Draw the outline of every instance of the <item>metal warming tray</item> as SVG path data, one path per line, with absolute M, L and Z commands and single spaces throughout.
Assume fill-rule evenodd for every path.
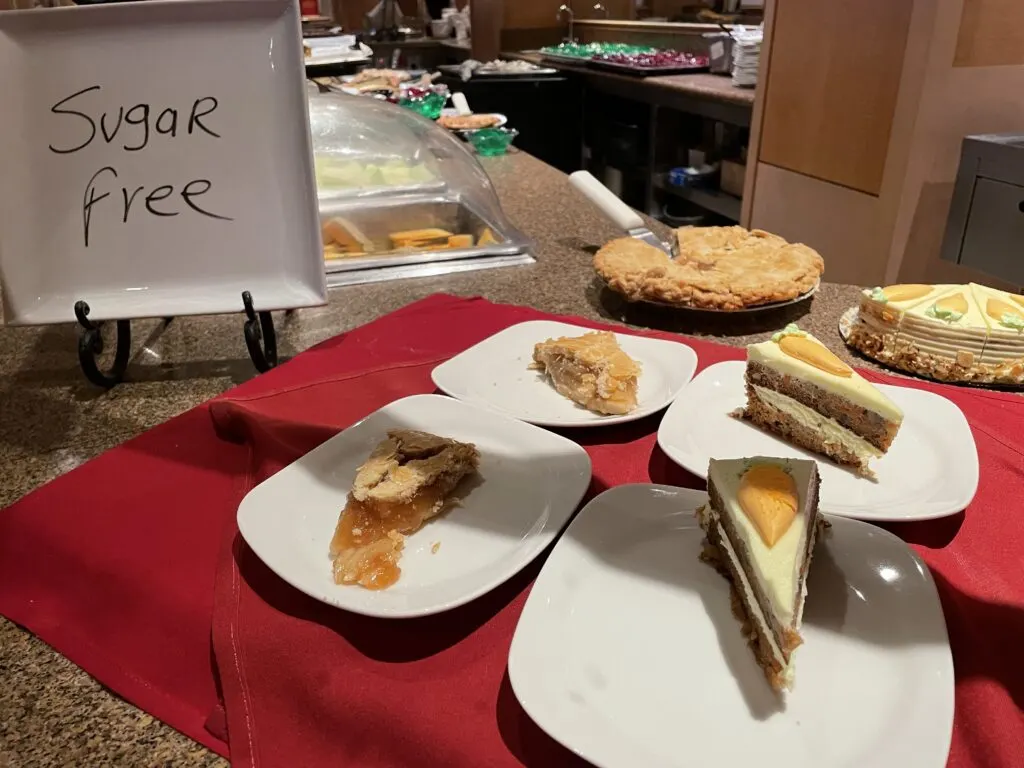
M 325 163 L 333 163 L 345 187 L 331 189 L 326 174 L 318 174 L 319 214 L 324 233 L 326 273 L 330 287 L 533 262 L 529 240 L 505 217 L 489 177 L 467 145 L 436 124 L 414 112 L 383 101 L 329 91 L 308 94 L 314 155 L 322 171 Z M 434 248 L 394 250 L 389 234 L 424 229 L 440 229 L 455 235 L 470 236 L 475 244 L 487 229 L 495 241 L 463 247 L 448 247 L 447 243 L 434 243 Z M 376 166 L 388 163 L 391 173 L 376 173 Z M 412 179 L 401 168 L 418 169 Z M 367 177 L 362 176 L 368 166 L 371 170 Z
M 406 268 L 395 273 L 397 277 L 406 277 L 421 274 L 442 274 L 448 271 L 463 271 L 468 263 L 478 263 L 479 267 L 532 263 L 533 259 L 527 252 L 530 244 L 525 236 L 503 220 L 496 220 L 459 199 L 448 199 L 442 196 L 410 196 L 376 201 L 373 206 L 367 206 L 358 201 L 342 201 L 321 207 L 321 223 L 337 217 L 356 227 L 379 249 L 379 254 L 327 259 L 328 285 L 334 286 L 388 279 L 386 268 Z M 398 230 L 440 228 L 459 235 L 471 235 L 475 243 L 486 230 L 490 230 L 498 242 L 480 246 L 432 251 L 414 251 L 390 250 L 390 234 Z M 460 269 L 445 270 L 443 265 L 449 265 Z M 408 268 L 414 266 L 423 267 L 418 270 Z

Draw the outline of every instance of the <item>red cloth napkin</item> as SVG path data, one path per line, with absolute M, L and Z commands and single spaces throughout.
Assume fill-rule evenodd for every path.
M 235 766 L 570 766 L 581 762 L 547 737 L 521 712 L 504 675 L 509 642 L 539 561 L 494 592 L 455 611 L 424 619 L 388 622 L 351 615 L 308 599 L 276 578 L 240 540 L 234 520 L 237 504 L 249 488 L 346 426 L 395 398 L 434 390 L 428 374 L 436 364 L 510 324 L 548 316 L 526 309 L 436 295 L 316 347 L 295 360 L 169 422 L 56 480 L 0 514 L 0 613 L 26 626 L 121 695 L 225 755 L 228 732 Z M 892 527 L 925 557 L 936 577 L 948 624 L 957 676 L 957 713 L 949 765 L 961 768 L 1020 765 L 1024 747 L 1024 669 L 1017 659 L 1024 630 L 1024 531 L 1017 519 L 1024 490 L 1024 398 L 900 380 L 896 383 L 940 392 L 961 406 L 973 428 L 981 459 L 980 492 L 964 516 Z M 698 481 L 671 463 L 654 444 L 658 416 L 616 428 L 567 432 L 587 449 L 595 466 L 591 494 L 625 482 L 652 481 L 699 487 Z M 703 366 L 741 357 L 743 351 L 689 339 Z M 895 380 L 869 372 L 875 382 Z

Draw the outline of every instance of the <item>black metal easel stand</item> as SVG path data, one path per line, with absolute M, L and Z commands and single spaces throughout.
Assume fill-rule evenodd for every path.
M 278 359 L 277 353 L 276 334 L 271 313 L 267 311 L 256 313 L 253 306 L 253 300 L 249 291 L 244 291 L 242 295 L 243 305 L 247 319 L 244 324 L 243 331 L 248 352 L 255 368 L 261 373 L 265 372 L 277 365 Z
M 101 371 L 97 359 L 103 352 L 105 347 L 101 331 L 103 323 L 95 323 L 89 320 L 90 307 L 85 300 L 77 300 L 74 306 L 75 316 L 82 330 L 79 337 L 78 350 L 79 361 L 85 377 L 97 386 L 109 389 L 123 381 L 131 353 L 131 320 L 116 320 L 116 345 L 114 359 L 109 369 Z M 276 335 L 272 314 L 268 311 L 256 312 L 250 291 L 243 291 L 242 302 L 246 319 L 243 325 L 243 334 L 249 355 L 257 371 L 263 373 L 276 366 L 278 362 Z
M 130 356 L 131 339 L 130 320 L 116 320 L 116 345 L 114 361 L 108 371 L 100 371 L 96 358 L 104 351 L 104 344 L 101 333 L 101 324 L 95 324 L 87 318 L 90 311 L 88 303 L 80 299 L 74 306 L 75 315 L 83 330 L 79 338 L 78 349 L 79 360 L 84 374 L 89 381 L 98 386 L 109 389 L 122 381 Z

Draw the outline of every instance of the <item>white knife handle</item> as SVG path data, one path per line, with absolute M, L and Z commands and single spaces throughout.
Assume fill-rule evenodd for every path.
M 460 92 L 456 92 L 452 94 L 452 102 L 454 107 L 457 111 L 457 114 L 461 116 L 471 115 L 472 111 L 469 106 L 466 96 Z
M 569 182 L 596 206 L 621 229 L 626 231 L 646 227 L 645 223 L 638 213 L 622 201 L 610 190 L 591 174 L 586 171 L 577 171 L 569 175 Z

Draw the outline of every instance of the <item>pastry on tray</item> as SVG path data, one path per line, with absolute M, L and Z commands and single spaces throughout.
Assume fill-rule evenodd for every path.
M 858 315 L 851 329 L 848 344 L 869 357 L 896 368 L 937 380 L 947 381 L 1018 386 L 1024 385 L 1024 297 L 977 284 L 951 285 L 904 284 L 866 290 L 862 293 Z
M 397 88 L 401 83 L 412 80 L 411 74 L 406 70 L 386 69 L 368 68 L 362 70 L 353 76 L 348 82 L 349 87 L 358 87 L 367 84 L 379 85 L 384 87 Z
M 903 420 L 903 411 L 879 390 L 836 356 L 817 339 L 791 324 L 768 341 L 747 347 L 746 385 L 747 401 L 742 417 L 802 448 L 819 453 L 870 477 L 869 461 L 885 454 L 895 438 Z
M 588 333 L 577 337 L 563 337 L 535 344 L 532 367 L 544 371 L 560 394 L 591 411 L 608 415 L 621 415 L 635 410 L 637 403 L 637 389 L 640 366 L 620 348 L 614 333 L 604 331 Z
M 372 591 L 389 587 L 398 580 L 401 570 L 398 564 L 406 535 L 414 533 L 428 520 L 442 513 L 456 503 L 453 492 L 464 477 L 476 471 L 479 461 L 479 453 L 474 445 L 419 431 L 397 429 L 390 431 L 357 471 L 346 505 L 341 513 L 330 547 L 335 582 L 339 584 L 358 584 Z
M 701 557 L 716 567 L 730 582 L 733 611 L 741 622 L 751 648 L 771 687 L 778 692 L 790 689 L 793 683 L 793 652 L 804 642 L 800 633 L 809 567 L 821 529 L 826 525 L 818 510 L 820 480 L 816 463 L 810 460 L 757 457 L 727 460 L 711 460 L 708 472 L 708 503 L 697 511 L 698 520 L 707 537 Z
M 821 256 L 807 245 L 790 243 L 778 236 L 759 230 L 748 231 L 741 226 L 726 227 L 685 227 L 676 231 L 675 258 L 671 258 L 663 251 L 635 238 L 623 238 L 612 241 L 600 249 L 594 257 L 594 268 L 610 288 L 631 301 L 645 301 L 710 310 L 737 310 L 795 299 L 811 291 L 819 282 L 824 266 Z
M 341 217 L 334 217 L 322 223 L 321 227 L 325 258 L 330 259 L 350 258 L 364 256 L 375 251 L 374 243 L 353 222 Z
M 442 115 L 437 120 L 438 124 L 447 129 L 452 130 L 477 130 L 495 126 L 500 122 L 500 118 L 496 115 L 484 114 L 473 114 L 469 115 Z

